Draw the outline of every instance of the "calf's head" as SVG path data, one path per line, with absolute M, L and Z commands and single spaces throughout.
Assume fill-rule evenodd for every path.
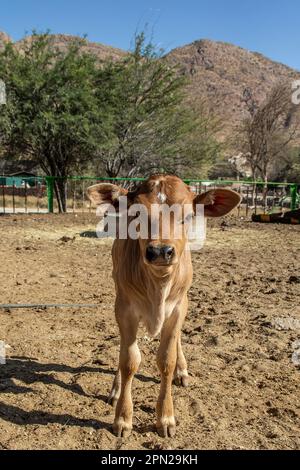
M 226 189 L 214 189 L 197 196 L 179 177 L 167 175 L 154 175 L 144 182 L 134 191 L 130 192 L 116 185 L 106 183 L 93 185 L 87 191 L 88 196 L 93 203 L 100 207 L 100 213 L 104 215 L 106 211 L 122 212 L 121 216 L 126 218 L 126 226 L 130 229 L 134 228 L 139 242 L 141 255 L 145 264 L 154 267 L 170 266 L 178 263 L 182 253 L 188 243 L 188 233 L 198 206 L 203 206 L 203 217 L 217 217 L 224 216 L 240 203 L 240 195 L 233 191 Z M 127 230 L 126 236 L 133 238 L 133 231 Z

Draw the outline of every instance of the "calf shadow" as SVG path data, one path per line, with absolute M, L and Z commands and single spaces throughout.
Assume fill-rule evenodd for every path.
M 13 381 L 15 379 L 29 385 L 38 382 L 58 386 L 64 389 L 85 397 L 91 397 L 77 384 L 68 384 L 52 376 L 50 372 L 67 372 L 75 375 L 80 373 L 89 372 L 104 373 L 113 375 L 114 371 L 85 365 L 76 367 L 72 367 L 64 364 L 47 363 L 47 364 L 40 363 L 34 358 L 14 356 L 7 360 L 6 364 L 0 367 L 0 392 L 16 394 L 35 392 L 33 388 L 18 385 Z M 110 430 L 110 425 L 100 420 L 88 419 L 81 419 L 68 414 L 56 414 L 39 410 L 26 411 L 16 406 L 4 403 L 0 400 L 0 418 L 6 421 L 19 425 L 35 424 L 38 425 L 46 425 L 49 423 L 56 423 L 65 426 L 71 426 L 90 427 L 96 429 L 105 429 Z
M 88 419 L 80 419 L 69 414 L 56 414 L 47 412 L 40 410 L 26 411 L 16 406 L 6 404 L 0 401 L 0 418 L 8 422 L 18 425 L 41 425 L 45 426 L 50 423 L 54 423 L 61 424 L 63 427 L 68 426 L 72 426 L 87 427 L 95 429 L 105 429 L 111 431 L 111 425 L 100 420 Z
M 116 371 L 110 368 L 96 367 L 85 365 L 74 367 L 63 364 L 51 363 L 40 363 L 37 359 L 20 356 L 14 356 L 7 360 L 6 364 L 0 367 L 0 392 L 16 394 L 21 394 L 31 392 L 35 393 L 33 388 L 15 384 L 13 378 L 28 385 L 38 382 L 48 385 L 56 386 L 81 396 L 88 397 L 94 396 L 86 393 L 78 383 L 66 383 L 50 374 L 56 372 L 66 372 L 74 375 L 87 372 L 92 373 L 102 373 L 114 376 Z M 160 383 L 157 379 L 140 374 L 136 374 L 136 378 L 143 382 L 147 382 Z M 102 395 L 96 394 L 95 398 L 106 401 L 106 397 Z
M 22 356 L 12 356 L 5 365 L 0 367 L 0 393 L 10 394 L 24 394 L 30 392 L 35 393 L 34 388 L 17 385 L 13 379 L 23 382 L 28 385 L 38 382 L 50 385 L 58 386 L 64 389 L 85 397 L 91 397 L 77 384 L 68 384 L 52 376 L 50 372 L 67 372 L 75 375 L 84 372 L 102 373 L 114 376 L 115 370 L 85 365 L 74 367 L 62 364 L 50 363 L 41 363 L 35 358 L 30 358 Z M 69 426 L 90 427 L 94 429 L 105 429 L 111 432 L 111 425 L 98 419 L 81 419 L 67 413 L 61 414 L 56 414 L 41 410 L 26 411 L 14 405 L 4 403 L 0 400 L 0 419 L 10 422 L 17 425 L 25 425 L 32 424 L 45 426 L 49 423 L 56 423 L 65 426 Z M 152 381 L 157 384 L 160 381 L 137 373 L 136 378 L 141 381 L 146 382 Z M 99 399 L 105 402 L 107 401 L 107 396 L 96 394 L 93 398 Z
M 22 356 L 14 356 L 7 360 L 6 364 L 0 367 L 0 391 L 7 393 L 17 394 L 22 393 L 35 392 L 32 388 L 15 384 L 14 379 L 23 382 L 28 385 L 38 382 L 50 385 L 58 386 L 73 393 L 87 397 L 91 396 L 85 392 L 79 384 L 73 383 L 68 384 L 54 377 L 50 372 L 67 372 L 75 375 L 80 373 L 89 372 L 102 373 L 114 375 L 114 371 L 113 370 L 83 365 L 83 366 L 74 367 L 62 364 L 50 363 L 40 363 L 34 358 L 30 358 Z

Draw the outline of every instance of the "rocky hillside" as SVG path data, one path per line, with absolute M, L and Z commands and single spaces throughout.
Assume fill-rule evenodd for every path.
M 248 113 L 243 99 L 244 90 L 249 90 L 257 103 L 262 102 L 275 84 L 279 82 L 292 83 L 296 79 L 300 79 L 300 73 L 282 64 L 273 61 L 256 52 L 251 52 L 242 48 L 226 43 L 207 40 L 199 40 L 191 44 L 172 50 L 167 56 L 168 60 L 178 65 L 184 74 L 191 78 L 188 88 L 188 99 L 194 102 L 204 98 L 212 109 L 221 116 L 225 126 L 224 134 L 229 134 Z
M 104 61 L 109 59 L 113 59 L 115 60 L 125 55 L 127 53 L 120 49 L 98 43 L 91 42 L 86 39 L 81 39 L 84 43 L 83 47 L 83 51 L 93 53 L 100 61 Z M 75 40 L 77 40 L 80 38 L 71 35 L 57 34 L 52 36 L 53 40 L 53 44 L 63 51 L 67 49 L 68 45 Z M 10 37 L 6 33 L 0 32 L 0 50 L 3 49 L 3 45 L 8 42 L 12 41 Z M 28 36 L 14 44 L 18 47 L 21 48 L 24 42 L 32 40 L 30 36 Z
M 204 99 L 210 108 L 221 117 L 224 127 L 220 138 L 224 138 L 231 134 L 233 130 L 247 113 L 245 104 L 243 100 L 243 94 L 246 89 L 250 91 L 257 102 L 263 101 L 268 93 L 275 84 L 282 81 L 288 83 L 300 78 L 300 73 L 282 64 L 273 61 L 256 52 L 252 52 L 230 44 L 208 40 L 199 40 L 187 45 L 173 50 L 164 57 L 173 64 L 177 64 L 182 72 L 191 79 L 187 89 L 188 100 L 194 104 Z M 110 58 L 117 60 L 127 53 L 123 50 L 85 40 L 84 50 L 93 52 L 102 62 Z M 77 37 L 60 34 L 53 36 L 55 44 L 63 50 Z M 0 32 L 0 51 L 4 43 L 10 40 L 9 36 Z M 28 37 L 16 43 L 18 47 L 22 46 L 23 42 L 31 39 Z
M 0 31 L 0 51 L 3 50 L 5 44 L 10 42 L 12 41 L 10 37 L 5 33 Z

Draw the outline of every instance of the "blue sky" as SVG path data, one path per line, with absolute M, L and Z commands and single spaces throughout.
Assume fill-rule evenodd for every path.
M 154 42 L 166 50 L 189 43 L 197 39 L 206 38 L 225 41 L 262 53 L 273 59 L 284 63 L 300 70 L 300 0 L 151 0 L 36 0 L 0 0 L 0 30 L 7 32 L 16 40 L 21 38 L 25 32 L 33 29 L 44 30 L 49 29 L 53 32 L 82 35 L 86 33 L 90 40 L 129 50 L 134 31 L 147 23 L 154 31 Z

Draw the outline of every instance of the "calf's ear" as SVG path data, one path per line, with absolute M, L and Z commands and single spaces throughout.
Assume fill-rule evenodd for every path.
M 118 210 L 119 202 L 119 198 L 122 196 L 126 196 L 128 192 L 127 190 L 116 185 L 108 183 L 100 183 L 89 187 L 87 190 L 87 196 L 94 205 L 99 206 L 100 213 L 103 214 L 107 211 L 110 206 L 114 206 L 116 210 Z
M 204 204 L 204 215 L 207 217 L 219 217 L 223 216 L 227 214 L 232 210 L 239 204 L 241 200 L 241 196 L 236 192 L 229 189 L 214 189 L 206 192 L 195 197 L 194 202 L 194 209 L 197 204 Z

